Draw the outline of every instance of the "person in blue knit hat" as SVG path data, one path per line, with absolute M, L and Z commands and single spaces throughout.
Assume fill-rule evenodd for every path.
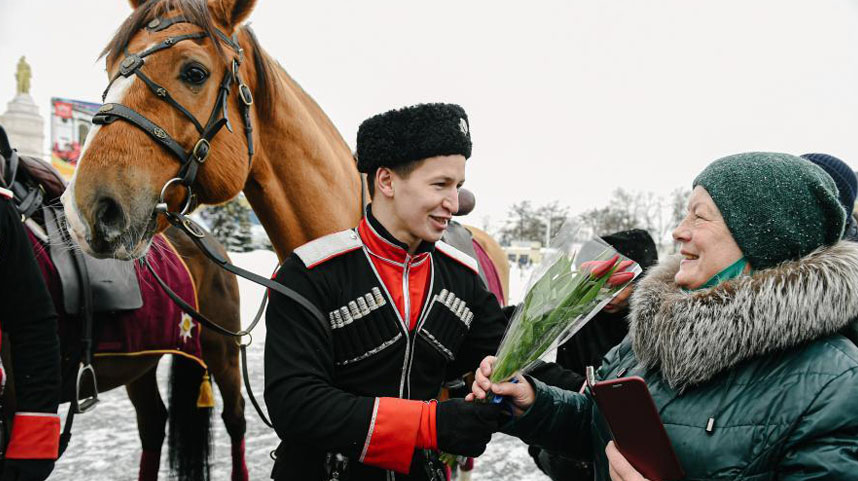
M 852 215 L 858 190 L 858 178 L 853 170 L 845 162 L 838 158 L 828 154 L 820 153 L 808 153 L 801 156 L 819 166 L 832 177 L 838 189 L 840 202 L 847 214 L 846 223 L 843 238 L 849 240 L 858 241 L 858 225 Z

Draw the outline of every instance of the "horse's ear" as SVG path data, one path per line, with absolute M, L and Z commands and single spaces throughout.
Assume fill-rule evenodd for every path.
M 248 17 L 256 5 L 256 0 L 208 0 L 209 7 L 215 19 L 229 30 L 232 31 Z
M 128 0 L 130 5 L 132 9 L 136 10 L 137 8 L 148 0 Z

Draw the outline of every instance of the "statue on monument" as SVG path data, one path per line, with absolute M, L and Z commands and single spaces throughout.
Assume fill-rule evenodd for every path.
M 31 67 L 26 61 L 24 56 L 22 56 L 17 65 L 16 75 L 17 85 L 16 94 L 28 94 L 30 90 Z
M 30 94 L 32 69 L 23 55 L 18 61 L 15 76 L 17 85 L 16 94 L 7 104 L 5 112 L 0 113 L 0 122 L 5 130 L 11 143 L 15 146 L 20 154 L 43 158 L 44 145 L 44 119 L 39 115 L 38 108 Z

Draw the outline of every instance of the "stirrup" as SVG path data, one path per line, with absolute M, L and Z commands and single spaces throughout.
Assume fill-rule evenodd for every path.
M 91 364 L 86 364 L 85 366 L 82 362 L 77 374 L 75 400 L 75 413 L 80 414 L 90 411 L 99 401 L 97 383 L 95 372 Z M 93 395 L 82 400 L 80 396 L 82 381 L 86 373 L 89 373 L 94 391 Z

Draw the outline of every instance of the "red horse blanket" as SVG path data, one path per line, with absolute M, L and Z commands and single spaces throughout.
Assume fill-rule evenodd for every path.
M 506 293 L 504 293 L 501 281 L 495 265 L 488 254 L 476 240 L 472 240 L 474 249 L 477 255 L 477 259 L 486 277 L 487 286 L 489 291 L 493 293 L 501 306 L 506 306 Z
M 202 326 L 193 320 L 176 305 L 159 286 L 149 271 L 134 263 L 144 305 L 139 309 L 95 314 L 96 357 L 166 354 L 179 354 L 193 359 L 206 368 L 201 356 L 200 334 Z M 146 258 L 158 274 L 184 301 L 197 308 L 197 294 L 190 272 L 184 262 L 166 238 L 157 234 Z M 80 339 L 81 327 L 79 319 L 64 312 L 62 289 L 58 274 L 45 245 L 28 230 L 29 235 L 38 262 L 55 305 L 59 318 L 59 334 L 61 339 Z

